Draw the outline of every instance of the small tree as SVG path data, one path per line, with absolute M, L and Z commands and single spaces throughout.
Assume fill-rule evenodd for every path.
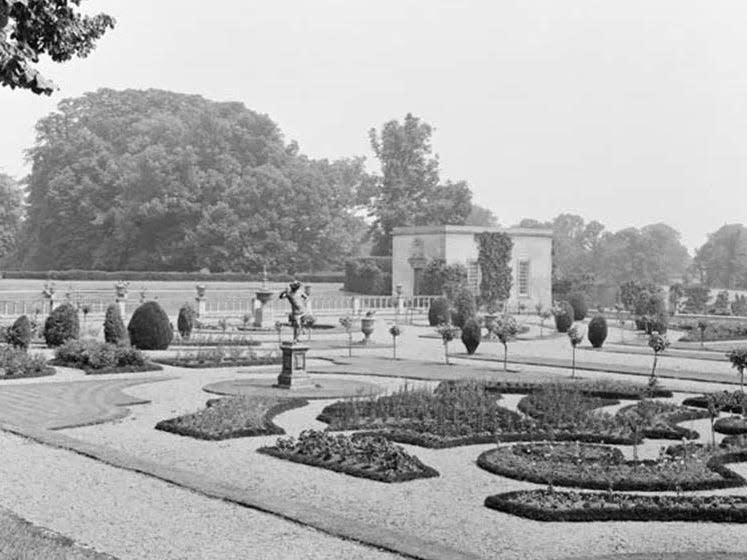
M 396 359 L 396 342 L 397 338 L 401 333 L 401 328 L 395 324 L 390 327 L 389 332 L 392 337 L 393 341 L 393 359 L 397 360 Z
M 537 303 L 535 307 L 536 313 L 540 320 L 540 338 L 543 338 L 543 333 L 545 321 L 551 317 L 552 317 L 552 311 L 548 309 L 544 309 L 542 303 Z
M 345 330 L 348 335 L 348 356 L 352 358 L 352 338 L 353 320 L 351 316 L 340 317 L 339 322 L 340 324 Z
M 455 327 L 450 324 L 441 324 L 437 329 L 437 331 L 441 336 L 444 348 L 445 361 L 447 365 L 450 365 L 448 350 L 448 343 L 452 341 L 459 334 L 459 329 Z
M 567 332 L 572 349 L 572 378 L 575 378 L 575 366 L 576 348 L 583 340 L 583 333 L 577 325 L 573 325 Z
M 650 383 L 656 383 L 656 368 L 659 354 L 664 351 L 670 344 L 666 336 L 662 335 L 655 331 L 649 336 L 648 346 L 651 347 L 654 353 L 654 357 L 650 381 Z
M 727 355 L 732 364 L 732 367 L 736 369 L 739 373 L 740 379 L 740 392 L 744 394 L 744 372 L 747 365 L 747 347 L 740 347 L 731 350 Z M 744 402 L 744 397 L 741 401 Z
M 633 433 L 633 447 L 634 469 L 637 469 L 637 464 L 639 460 L 638 453 L 638 443 L 641 438 L 641 434 L 645 428 L 650 425 L 653 418 L 654 413 L 652 408 L 647 406 L 635 406 L 624 412 L 624 420 Z
M 518 324 L 514 317 L 507 315 L 503 315 L 496 320 L 492 327 L 492 331 L 504 347 L 504 371 L 507 371 L 507 343 L 518 334 L 519 330 Z
M 709 325 L 708 321 L 704 320 L 699 320 L 697 324 L 697 327 L 700 333 L 700 346 L 703 347 L 704 345 L 705 332 L 707 329 Z
M 713 393 L 707 393 L 706 398 L 707 408 L 709 415 L 711 434 L 711 447 L 715 449 L 716 445 L 715 436 L 715 429 L 714 424 L 719 415 L 724 405 L 723 400 L 717 395 Z

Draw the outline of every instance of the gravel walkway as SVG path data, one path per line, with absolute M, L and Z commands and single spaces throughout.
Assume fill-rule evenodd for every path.
M 0 464 L 0 504 L 33 523 L 56 531 L 97 550 L 111 554 L 122 560 L 158 559 L 163 560 L 249 558 L 276 559 L 323 559 L 394 560 L 401 557 L 337 538 L 268 514 L 202 496 L 141 474 L 114 468 L 70 452 L 51 448 L 0 431 L 0 449 L 4 450 Z

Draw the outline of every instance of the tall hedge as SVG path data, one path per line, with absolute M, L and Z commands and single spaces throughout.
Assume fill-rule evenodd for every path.
M 104 338 L 107 343 L 117 344 L 121 344 L 127 341 L 127 332 L 118 304 L 111 304 L 106 308 L 104 323 Z
M 182 338 L 190 338 L 194 326 L 194 321 L 197 314 L 190 304 L 184 304 L 179 311 L 177 321 L 177 330 Z
M 574 321 L 580 321 L 586 318 L 588 311 L 588 307 L 585 296 L 579 292 L 573 292 L 568 299 L 568 303 L 572 306 L 573 310 Z
M 132 346 L 142 350 L 160 350 L 167 349 L 173 338 L 173 331 L 168 316 L 160 305 L 154 301 L 149 301 L 138 307 L 133 314 L 127 328 Z
M 25 350 L 29 347 L 32 337 L 32 329 L 30 321 L 26 315 L 21 315 L 7 330 L 7 334 L 6 338 L 8 343 L 17 348 Z
M 434 298 L 428 312 L 428 318 L 430 326 L 437 326 L 442 324 L 446 324 L 451 322 L 450 302 L 444 297 Z
M 453 309 L 451 317 L 453 325 L 462 328 L 468 319 L 473 318 L 477 311 L 477 308 L 474 296 L 468 289 L 462 288 L 455 294 L 453 302 Z
M 509 298 L 512 282 L 512 270 L 510 265 L 513 243 L 509 235 L 503 232 L 484 232 L 476 235 L 478 243 L 478 263 L 481 271 L 480 292 L 481 303 L 487 307 L 489 311 L 496 311 L 499 304 Z
M 559 305 L 554 314 L 555 322 L 557 331 L 561 333 L 567 333 L 573 322 L 574 313 L 572 307 L 568 302 L 562 301 Z
M 69 340 L 79 338 L 80 330 L 78 314 L 76 309 L 70 303 L 64 303 L 54 309 L 46 319 L 44 329 L 44 336 L 46 344 L 50 347 L 60 346 Z
M 474 317 L 471 317 L 466 320 L 462 329 L 461 339 L 469 355 L 474 354 L 481 341 L 482 334 L 480 325 Z
M 391 264 L 388 265 L 383 262 L 382 258 L 374 257 L 369 257 L 347 261 L 345 267 L 345 275 L 344 290 L 351 292 L 370 295 L 387 295 L 391 293 Z M 386 261 L 391 261 L 390 257 L 386 257 Z

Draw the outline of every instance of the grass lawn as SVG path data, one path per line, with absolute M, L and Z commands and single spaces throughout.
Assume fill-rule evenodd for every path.
M 0 508 L 0 558 L 18 560 L 32 560 L 62 558 L 69 560 L 115 560 L 112 556 L 81 547 L 68 538 L 48 530 L 35 526 L 6 510 Z

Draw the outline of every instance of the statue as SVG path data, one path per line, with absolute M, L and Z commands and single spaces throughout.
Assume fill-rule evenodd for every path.
M 278 299 L 287 299 L 291 307 L 291 312 L 288 317 L 290 323 L 293 328 L 293 342 L 298 342 L 301 329 L 304 325 L 304 321 L 309 315 L 305 308 L 305 302 L 308 297 L 306 293 L 300 290 L 302 284 L 298 281 L 294 281 L 289 284 L 289 287 L 281 292 Z

